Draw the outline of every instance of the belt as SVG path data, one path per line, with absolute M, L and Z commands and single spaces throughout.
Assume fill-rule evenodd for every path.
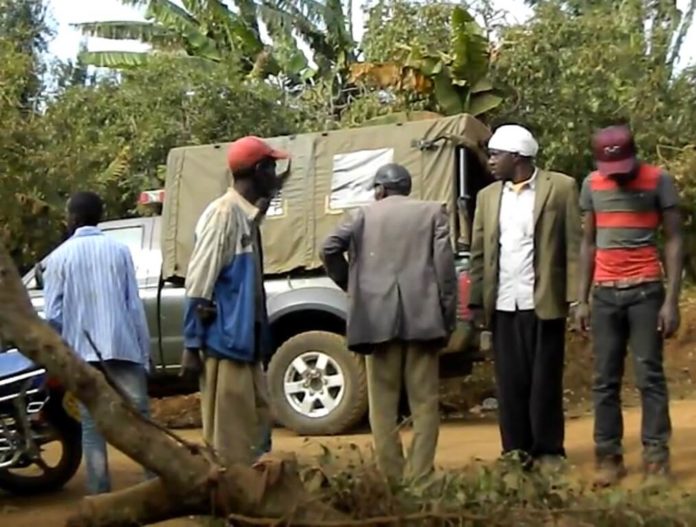
M 595 287 L 609 288 L 626 289 L 646 284 L 661 283 L 663 279 L 654 277 L 652 278 L 636 278 L 613 280 L 608 280 L 596 281 L 594 284 Z

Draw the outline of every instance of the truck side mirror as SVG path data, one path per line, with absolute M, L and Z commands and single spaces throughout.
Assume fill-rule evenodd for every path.
M 34 267 L 34 276 L 36 284 L 36 288 L 39 290 L 43 290 L 44 286 L 43 267 L 42 269 L 41 263 L 37 263 Z

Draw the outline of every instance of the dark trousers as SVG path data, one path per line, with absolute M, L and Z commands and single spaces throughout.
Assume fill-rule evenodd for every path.
M 665 462 L 669 456 L 668 444 L 671 434 L 668 391 L 663 366 L 663 338 L 657 329 L 659 312 L 664 301 L 664 288 L 660 282 L 625 288 L 594 287 L 592 309 L 592 329 L 595 363 L 595 373 L 593 390 L 595 413 L 594 437 L 597 458 L 622 455 L 623 422 L 621 404 L 621 389 L 627 348 L 630 348 L 633 356 L 636 382 L 642 401 L 642 438 L 645 462 Z
M 540 320 L 532 310 L 512 312 L 496 311 L 492 327 L 496 378 L 499 402 L 499 420 L 504 454 L 510 452 L 520 452 L 535 458 L 543 456 L 565 456 L 564 445 L 563 381 L 565 341 L 565 319 Z

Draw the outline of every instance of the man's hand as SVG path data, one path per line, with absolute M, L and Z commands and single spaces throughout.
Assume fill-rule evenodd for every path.
M 590 308 L 588 302 L 581 302 L 575 306 L 573 316 L 575 325 L 575 329 L 582 332 L 587 332 L 590 328 Z
M 289 159 L 285 171 L 279 174 L 277 174 L 278 183 L 277 190 L 281 190 L 289 177 L 291 172 L 291 167 L 292 161 L 293 160 Z
M 268 197 L 260 197 L 255 203 L 256 208 L 259 209 L 260 215 L 263 216 L 266 214 L 271 202 L 272 198 Z
M 204 371 L 203 361 L 200 356 L 200 351 L 192 348 L 187 348 L 182 352 L 180 373 L 179 376 L 187 381 L 196 381 Z
M 666 339 L 671 338 L 676 332 L 680 324 L 680 315 L 678 306 L 675 302 L 667 301 L 663 304 L 658 315 L 658 329 Z
M 480 307 L 469 307 L 472 315 L 472 324 L 475 329 L 486 329 L 484 309 Z
M 214 321 L 217 315 L 217 309 L 214 303 L 211 302 L 206 304 L 201 304 L 196 307 L 196 313 L 203 326 L 207 327 Z
M 258 222 L 266 215 L 271 203 L 278 195 L 284 186 L 291 172 L 291 160 L 288 160 L 287 168 L 281 174 L 276 174 L 269 190 L 269 195 L 260 197 L 254 204 L 260 213 L 258 218 Z

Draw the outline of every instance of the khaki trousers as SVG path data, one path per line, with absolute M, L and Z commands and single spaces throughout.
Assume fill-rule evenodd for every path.
M 259 449 L 262 445 L 265 431 L 270 424 L 270 411 L 268 390 L 262 363 L 247 363 L 204 356 L 205 369 L 200 381 L 203 434 L 206 443 L 213 447 L 223 463 L 251 465 L 261 453 Z
M 369 402 L 369 416 L 379 468 L 390 481 L 399 482 L 404 478 L 408 481 L 420 482 L 434 473 L 434 459 L 438 440 L 440 419 L 439 412 L 439 368 L 438 347 L 432 345 L 400 342 L 395 341 L 379 345 L 366 359 Z M 404 381 L 413 422 L 413 438 L 405 460 L 397 421 L 399 400 Z

